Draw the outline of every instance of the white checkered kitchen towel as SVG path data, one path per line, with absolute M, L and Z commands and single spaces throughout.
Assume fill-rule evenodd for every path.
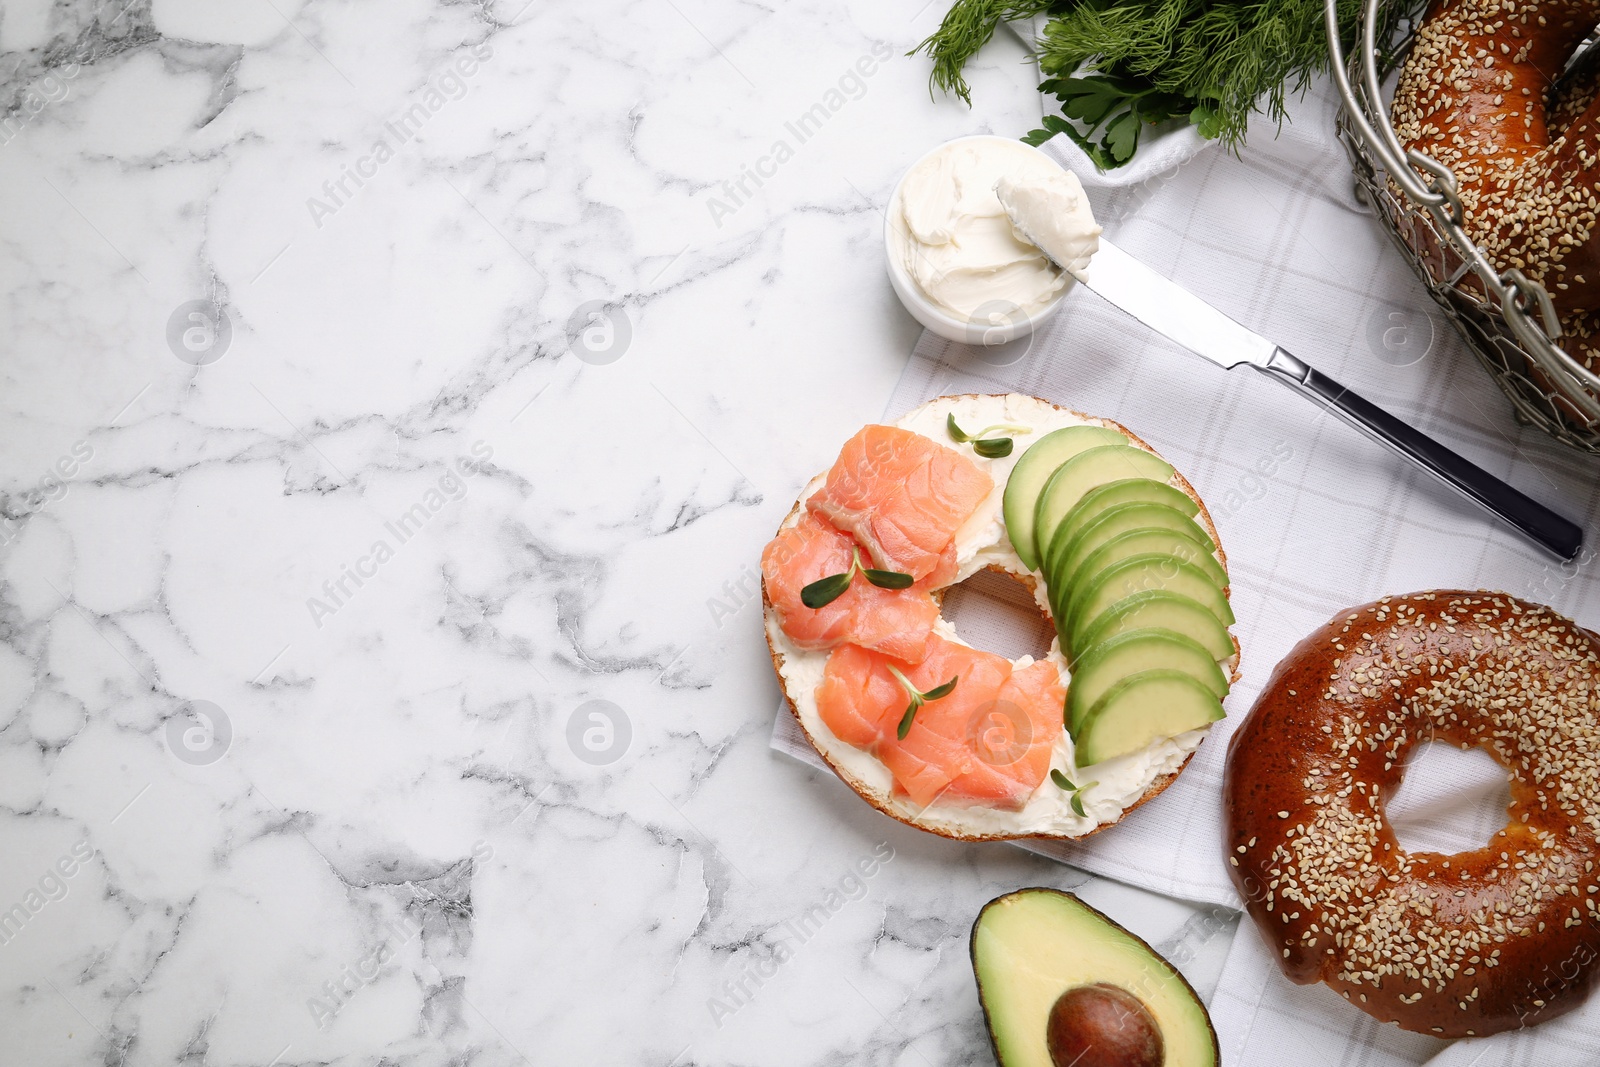
M 1600 586 L 1594 565 L 1562 567 L 1425 474 L 1267 377 L 1245 368 L 1226 373 L 1184 352 L 1079 287 L 1041 336 L 983 352 L 924 333 L 887 408 L 890 419 L 932 397 L 947 393 L 1021 391 L 1122 421 L 1174 462 L 1208 502 L 1228 554 L 1244 676 L 1227 701 L 1228 713 L 1175 785 L 1111 832 L 1080 844 L 1027 847 L 1105 876 L 1182 899 L 1238 907 L 1222 857 L 1220 788 L 1226 744 L 1275 664 L 1302 636 L 1343 609 L 1381 596 L 1439 587 L 1492 588 L 1546 603 L 1592 627 L 1600 627 Z M 1373 219 L 1354 199 L 1349 165 L 1332 132 L 1332 94 L 1320 88 L 1294 107 L 1294 121 L 1275 139 L 1271 123 L 1259 123 L 1242 158 L 1182 134 L 1146 145 L 1139 180 L 1100 175 L 1060 136 L 1046 148 L 1082 177 L 1107 232 L 1119 245 L 1306 361 L 1585 526 L 1593 541 L 1600 513 L 1596 461 L 1515 424 L 1507 402 L 1431 302 Z M 1235 940 L 1212 1008 L 1227 1065 L 1574 1064 L 1600 1061 L 1600 1004 L 1525 1032 L 1451 1044 L 1378 1026 L 1325 988 L 1288 984 L 1246 920 Z M 1412 823 L 1433 824 L 1435 847 L 1477 848 L 1503 820 L 1504 784 L 1491 772 L 1464 814 L 1458 763 L 1442 758 L 1414 762 L 1403 793 Z M 818 764 L 786 711 L 775 722 L 773 747 Z M 980 644 L 987 625 L 977 612 L 958 621 Z M 1439 796 L 1452 797 L 1443 812 L 1425 810 Z

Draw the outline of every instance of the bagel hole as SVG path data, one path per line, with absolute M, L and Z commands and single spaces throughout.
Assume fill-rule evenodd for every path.
M 1047 654 L 1055 635 L 1054 627 L 1043 616 L 1032 594 L 1021 580 L 1003 572 L 985 569 L 946 590 L 942 605 L 942 614 L 955 628 L 961 639 L 974 647 L 1012 659 L 1026 655 L 1038 660 Z
M 1385 801 L 1385 816 L 1401 847 L 1408 852 L 1458 853 L 1481 849 L 1506 825 L 1511 797 L 1507 770 L 1480 747 L 1464 749 L 1445 741 L 1425 741 L 1412 750 L 1399 786 Z

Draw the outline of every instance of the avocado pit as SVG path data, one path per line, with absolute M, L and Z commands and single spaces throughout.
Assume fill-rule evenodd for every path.
M 1095 983 L 1070 988 L 1056 1000 L 1049 1013 L 1046 1038 L 1047 1046 L 1054 1067 L 1162 1067 L 1165 1052 L 1160 1030 L 1154 1018 L 1142 1001 L 1124 989 L 1108 983 Z

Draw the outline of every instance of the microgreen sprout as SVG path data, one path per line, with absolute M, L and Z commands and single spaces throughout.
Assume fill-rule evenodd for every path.
M 986 458 L 1002 458 L 1011 454 L 1015 444 L 1011 437 L 992 437 L 988 435 L 999 433 L 1024 434 L 1032 432 L 1030 427 L 1013 423 L 998 423 L 987 427 L 977 433 L 969 434 L 962 430 L 956 421 L 954 413 L 947 416 L 947 431 L 951 439 L 958 443 L 971 443 L 975 453 Z
M 959 674 L 946 682 L 926 692 L 919 692 L 907 677 L 891 664 L 887 667 L 911 698 L 897 729 L 897 738 L 903 740 L 909 732 L 913 724 L 916 713 L 923 704 L 940 699 L 948 695 L 954 690 L 959 679 Z
M 871 585 L 887 589 L 904 589 L 914 584 L 914 578 L 909 574 L 885 570 L 861 567 L 859 548 L 853 548 L 851 566 L 844 572 L 820 579 L 805 586 L 801 591 L 801 602 L 808 608 L 819 609 L 841 596 L 848 588 L 857 572 L 863 574 Z
M 1080 817 L 1087 817 L 1082 800 L 1082 792 L 1098 784 L 1095 780 L 1080 786 L 1074 785 L 1060 769 L 1051 769 L 1050 776 L 1053 782 L 1061 789 L 1069 793 L 1072 810 Z

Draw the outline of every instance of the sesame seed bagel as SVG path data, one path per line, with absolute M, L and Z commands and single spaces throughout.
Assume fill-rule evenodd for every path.
M 1591 985 L 1600 951 L 1600 695 L 1600 638 L 1547 608 L 1493 592 L 1435 591 L 1395 597 L 1347 611 L 1301 642 L 1279 666 L 1230 745 L 1224 788 L 1230 874 L 1286 976 L 1298 983 L 1324 982 L 1379 1021 L 1442 1037 L 1482 1036 L 1539 1022 L 1575 1008 Z M 1452 855 L 1404 852 L 1385 818 L 1385 802 L 1399 785 L 1409 752 L 1431 739 L 1484 749 L 1507 769 L 1512 780 L 1508 823 L 1480 850 Z
M 1547 111 L 1546 90 L 1580 41 L 1600 20 L 1600 0 L 1437 0 L 1430 7 L 1402 69 L 1392 106 L 1392 117 L 1401 143 L 1450 167 L 1458 181 L 1468 233 L 1500 271 L 1515 267 L 1546 287 L 1574 344 L 1568 346 L 1575 356 L 1593 360 L 1583 339 L 1592 332 L 1589 314 L 1600 310 L 1600 241 L 1595 240 L 1597 163 L 1600 159 L 1600 110 L 1590 86 L 1567 93 Z M 1448 269 L 1435 240 L 1416 233 L 1436 277 Z M 1469 276 L 1460 283 L 1476 290 L 1476 279 Z

